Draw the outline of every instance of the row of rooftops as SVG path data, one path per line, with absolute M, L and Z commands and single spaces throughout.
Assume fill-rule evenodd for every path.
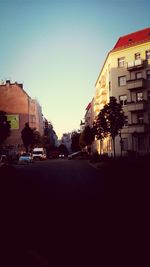
M 1 86 L 6 85 L 18 85 L 22 90 L 23 88 L 23 84 L 21 83 L 16 82 L 12 83 L 11 82 L 10 80 L 6 80 L 5 82 L 2 80 L 1 79 L 0 86 L 3 85 Z

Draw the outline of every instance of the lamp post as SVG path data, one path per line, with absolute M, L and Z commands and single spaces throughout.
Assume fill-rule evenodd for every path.
M 123 144 L 122 136 L 121 135 L 121 130 L 119 132 L 120 142 L 121 154 L 121 158 L 122 156 Z

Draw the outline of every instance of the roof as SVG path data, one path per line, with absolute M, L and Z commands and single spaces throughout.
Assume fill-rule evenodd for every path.
M 86 108 L 86 110 L 89 110 L 91 107 L 91 101 Z
M 140 43 L 150 40 L 150 28 L 145 28 L 145 29 L 131 33 L 127 35 L 120 37 L 112 50 L 112 51 L 118 49 L 123 48 L 121 47 L 126 47 L 134 45 Z

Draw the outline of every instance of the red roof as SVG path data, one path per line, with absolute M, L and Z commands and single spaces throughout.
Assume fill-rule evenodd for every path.
M 91 107 L 91 101 L 86 108 L 86 110 L 89 110 Z
M 118 49 L 124 47 L 130 46 L 140 43 L 150 40 L 150 28 L 146 28 L 146 29 L 141 30 L 124 36 L 120 37 L 117 42 L 113 49 L 113 50 Z

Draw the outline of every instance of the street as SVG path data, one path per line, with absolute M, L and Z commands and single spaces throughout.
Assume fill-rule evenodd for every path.
M 143 238 L 143 230 L 139 232 L 143 219 L 149 214 L 146 212 L 146 201 L 143 190 L 145 187 L 140 179 L 135 179 L 133 171 L 127 180 L 126 172 L 124 176 L 114 176 L 116 165 L 113 165 L 106 176 L 104 170 L 95 168 L 86 160 L 75 160 L 59 159 L 57 160 L 48 160 L 27 165 L 21 165 L 9 166 L 1 172 L 1 184 L 0 188 L 1 206 L 1 243 L 3 249 L 2 255 L 5 260 L 6 266 L 13 262 L 17 266 L 58 266 L 62 265 L 69 266 L 85 266 L 89 264 L 92 266 L 99 262 L 99 264 L 113 259 L 124 258 L 124 253 L 128 251 L 129 256 L 134 258 L 139 248 Z
M 20 260 L 21 264 L 31 256 L 30 254 L 37 254 L 49 263 L 57 266 L 61 256 L 61 261 L 70 261 L 76 253 L 76 259 L 84 255 L 92 247 L 98 236 L 97 227 L 102 227 L 101 236 L 101 242 L 104 229 L 104 205 L 102 196 L 103 194 L 104 179 L 98 170 L 89 165 L 88 160 L 75 160 L 59 159 L 57 160 L 48 160 L 27 165 L 16 165 L 14 169 L 10 170 L 10 178 L 3 177 L 1 191 L 1 195 L 3 204 L 4 212 L 3 216 L 4 220 L 4 227 L 6 231 L 4 235 L 4 240 L 7 250 L 16 261 Z

